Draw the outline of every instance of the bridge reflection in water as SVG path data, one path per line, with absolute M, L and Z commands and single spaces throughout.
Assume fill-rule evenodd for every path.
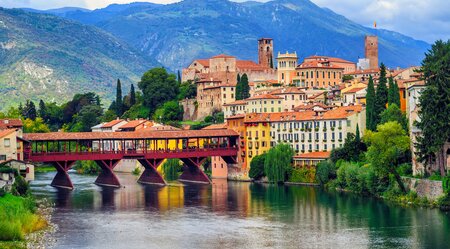
M 183 173 L 178 180 L 186 182 L 210 183 L 209 179 L 200 167 L 208 157 L 217 156 L 222 157 L 227 164 L 236 164 L 238 150 L 237 146 L 239 137 L 237 133 L 231 130 L 218 130 L 204 131 L 184 130 L 182 131 L 154 131 L 132 132 L 93 132 L 67 133 L 61 132 L 25 134 L 23 138 L 27 141 L 24 150 L 24 157 L 26 161 L 48 163 L 53 165 L 58 172 L 50 185 L 60 188 L 73 189 L 73 184 L 67 172 L 71 169 L 76 161 L 91 160 L 96 162 L 102 171 L 95 181 L 96 185 L 120 187 L 120 183 L 113 170 L 121 159 L 135 159 L 140 162 L 145 169 L 137 182 L 145 184 L 151 184 L 166 185 L 166 182 L 157 170 L 158 166 L 166 159 L 177 158 L 184 162 Z

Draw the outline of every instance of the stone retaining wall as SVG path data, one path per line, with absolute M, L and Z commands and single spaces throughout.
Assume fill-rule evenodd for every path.
M 407 177 L 402 177 L 402 179 L 407 189 L 415 191 L 419 197 L 426 197 L 430 200 L 435 200 L 439 197 L 444 194 L 443 190 L 442 183 L 441 181 L 436 181 L 424 179 L 420 179 Z

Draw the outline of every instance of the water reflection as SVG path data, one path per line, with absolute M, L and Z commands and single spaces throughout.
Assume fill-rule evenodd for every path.
M 450 233 L 450 215 L 431 209 L 402 208 L 372 199 L 341 193 L 328 193 L 316 188 L 293 186 L 280 186 L 227 182 L 223 180 L 214 180 L 212 185 L 182 185 L 176 182 L 169 186 L 144 186 L 136 183 L 136 177 L 128 174 L 118 174 L 123 187 L 118 189 L 98 187 L 92 184 L 95 177 L 71 175 L 76 187 L 75 191 L 57 190 L 47 186 L 52 178 L 51 173 L 37 174 L 37 180 L 32 183 L 33 192 L 39 197 L 51 198 L 55 203 L 54 221 L 60 226 L 57 248 L 146 248 L 233 248 L 237 247 L 256 248 L 349 248 L 446 248 L 450 248 L 447 238 Z

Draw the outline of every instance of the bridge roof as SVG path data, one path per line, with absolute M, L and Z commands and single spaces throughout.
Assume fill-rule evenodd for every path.
M 226 129 L 221 130 L 190 130 L 172 131 L 174 130 L 166 131 L 149 131 L 123 132 L 61 132 L 39 133 L 29 133 L 23 134 L 23 138 L 29 141 L 55 141 L 59 140 L 61 141 L 92 140 L 110 140 L 115 139 L 119 140 L 126 139 L 162 139 L 169 138 L 167 139 L 184 138 L 198 138 L 239 136 L 239 134 L 232 130 Z

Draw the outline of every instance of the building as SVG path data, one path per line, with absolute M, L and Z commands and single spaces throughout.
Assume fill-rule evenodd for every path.
M 352 76 L 353 78 L 364 82 L 369 80 L 370 76 L 374 79 L 379 78 L 380 74 L 380 71 L 378 67 L 377 69 L 373 69 L 357 70 L 353 72 L 349 72 L 344 74 L 346 76 Z
M 366 91 L 367 87 L 357 87 L 355 88 L 349 89 L 348 91 L 342 92 L 342 97 L 344 107 L 345 106 L 357 104 L 355 105 L 365 105 L 366 101 Z
M 13 159 L 18 160 L 22 160 L 23 158 L 23 142 L 18 136 L 18 130 L 14 129 L 6 129 L 4 130 L 0 130 L 0 162 L 5 162 L 5 161 Z
M 273 40 L 270 38 L 262 38 L 258 40 L 258 64 L 265 67 L 270 68 L 274 68 L 273 57 Z
M 339 67 L 344 69 L 343 73 L 353 72 L 357 69 L 355 63 L 350 61 L 345 60 L 340 58 L 324 56 L 311 56 L 304 59 L 304 63 L 308 63 L 317 61 L 320 62 L 328 62 L 330 65 Z
M 296 67 L 296 75 L 294 79 L 294 84 L 301 87 L 312 88 L 328 88 L 342 83 L 344 68 L 340 65 L 335 65 L 329 61 L 325 60 L 307 60 L 300 65 Z
M 102 132 L 115 132 L 119 130 L 119 128 L 123 127 L 124 125 L 128 123 L 128 121 L 117 118 L 117 119 L 111 121 L 103 124 L 100 128 Z
M 327 151 L 323 152 L 318 151 L 320 152 L 315 152 L 305 153 L 301 155 L 293 157 L 294 165 L 294 167 L 299 168 L 315 168 L 319 162 L 327 160 L 330 156 L 330 152 Z
M 229 103 L 223 105 L 224 117 L 226 119 L 232 116 L 238 115 L 247 113 L 247 100 L 239 100 Z
M 365 58 L 369 60 L 369 69 L 370 69 L 374 70 L 379 68 L 378 55 L 378 40 L 377 36 L 369 35 L 368 34 L 365 38 Z
M 282 111 L 291 111 L 297 106 L 304 104 L 307 100 L 307 94 L 301 89 L 297 87 L 287 87 L 285 88 L 280 88 L 276 90 L 271 91 L 270 94 L 276 96 L 280 97 L 283 99 L 282 104 Z
M 262 95 L 257 95 L 246 99 L 247 103 L 246 109 L 246 113 L 266 113 L 281 112 L 283 108 L 283 103 L 282 105 L 283 98 L 281 97 L 269 94 L 266 94 Z
M 280 83 L 284 85 L 292 85 L 293 83 L 293 78 L 295 77 L 295 73 L 297 65 L 298 59 L 296 52 L 292 53 L 287 52 L 284 54 L 278 53 L 277 60 L 278 67 L 277 76 L 278 83 Z
M 123 132 L 128 132 L 137 131 L 149 127 L 153 126 L 153 122 L 149 121 L 145 119 L 137 119 L 135 120 L 129 121 L 126 123 L 118 127 L 116 131 Z

